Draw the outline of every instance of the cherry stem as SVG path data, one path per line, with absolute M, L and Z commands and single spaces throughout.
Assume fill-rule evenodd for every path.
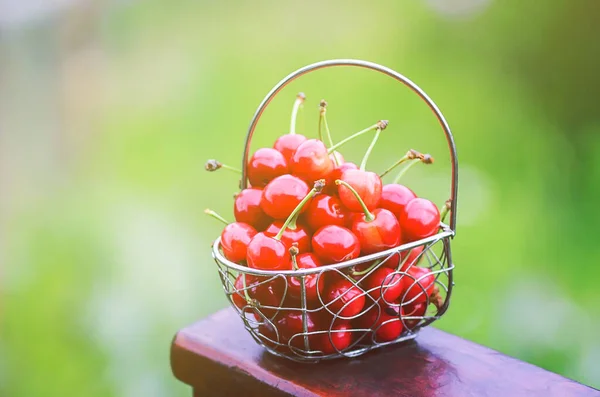
M 339 179 L 335 181 L 336 185 L 342 185 L 349 189 L 351 192 L 355 197 L 361 206 L 363 210 L 365 216 L 365 220 L 368 222 L 374 221 L 375 217 L 368 209 L 363 200 L 358 193 L 351 185 L 344 181 Z
M 375 124 L 348 137 L 339 142 L 328 149 L 328 154 L 334 153 L 334 151 L 348 142 L 364 134 L 379 128 L 384 129 L 388 122 L 384 120 L 380 120 Z
M 401 158 L 393 164 L 386 169 L 383 173 L 379 175 L 381 179 L 382 178 L 397 167 L 399 165 L 409 160 L 417 158 L 420 153 L 417 152 L 411 149 Z
M 227 225 L 231 223 L 229 222 L 217 213 L 214 211 L 209 209 L 205 209 L 204 212 L 206 214 L 214 218 Z
M 395 184 L 397 184 L 407 171 L 416 164 L 420 162 L 420 159 L 413 159 L 397 174 L 392 183 Z
M 364 156 L 360 165 L 360 170 L 364 171 L 366 169 L 366 165 L 369 157 L 377 141 L 382 130 L 381 128 L 377 128 L 376 132 Z
M 292 247 L 289 250 L 291 257 L 291 259 L 293 270 L 298 270 L 299 268 L 298 263 L 297 265 L 297 260 L 296 256 L 299 254 L 299 250 L 297 246 L 297 243 L 293 243 Z
M 323 136 L 321 130 L 321 126 L 323 123 L 325 130 L 325 134 L 328 141 L 327 143 L 330 147 L 334 146 L 326 116 L 327 108 L 326 110 L 327 104 L 326 100 L 321 100 L 320 105 L 319 125 L 318 127 L 319 135 L 319 139 L 323 142 Z M 340 162 L 335 152 L 333 153 L 334 161 L 336 167 L 340 165 Z
M 244 296 L 246 300 L 246 302 L 251 306 L 253 301 L 248 292 L 248 289 L 246 281 L 246 275 L 244 274 L 242 274 L 242 283 L 244 292 Z
M 302 105 L 306 98 L 305 93 L 301 92 L 297 94 L 296 99 L 294 103 L 291 116 L 290 127 L 290 134 L 292 135 L 296 134 L 296 122 L 298 111 L 301 105 Z
M 205 170 L 211 172 L 215 171 L 221 168 L 229 170 L 236 173 L 241 174 L 242 172 L 240 169 L 223 164 L 216 160 L 212 159 L 209 159 L 205 164 Z
M 378 260 L 376 261 L 364 270 L 360 271 L 353 270 L 351 274 L 353 276 L 362 276 L 368 273 L 382 262 L 381 260 Z
M 321 179 L 316 181 L 313 188 L 302 200 L 295 208 L 286 220 L 280 230 L 274 238 L 274 239 L 279 241 L 285 231 L 288 227 L 297 217 L 305 204 L 316 194 L 322 191 L 325 185 L 325 179 Z
M 415 164 L 421 162 L 425 164 L 431 164 L 434 162 L 434 158 L 428 154 L 422 154 L 418 152 L 411 149 L 407 154 L 407 156 L 414 155 L 417 157 L 413 157 L 409 163 L 400 171 L 394 179 L 392 183 L 396 184 L 411 167 Z
M 290 221 L 287 228 L 292 230 L 296 230 L 297 226 L 297 219 L 298 219 L 300 214 L 299 213 L 295 215 Z
M 444 222 L 446 217 L 450 211 L 451 207 L 451 201 L 449 198 L 444 204 L 444 205 L 440 211 L 440 222 Z

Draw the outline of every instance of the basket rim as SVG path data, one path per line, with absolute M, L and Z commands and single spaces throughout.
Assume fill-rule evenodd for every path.
M 221 237 L 216 238 L 212 245 L 212 256 L 218 263 L 241 273 L 258 276 L 272 277 L 283 276 L 303 276 L 320 273 L 324 271 L 345 269 L 354 266 L 379 259 L 390 255 L 430 243 L 434 243 L 442 239 L 454 237 L 455 233 L 447 224 L 440 223 L 441 232 L 426 238 L 412 242 L 400 245 L 390 249 L 372 254 L 366 255 L 350 260 L 310 269 L 286 270 L 266 270 L 250 268 L 250 267 L 238 264 L 227 259 L 221 252 Z

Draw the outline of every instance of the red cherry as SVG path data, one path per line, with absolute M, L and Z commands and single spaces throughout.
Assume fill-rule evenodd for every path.
M 336 197 L 330 196 L 322 193 L 314 198 L 309 205 L 303 217 L 304 220 L 311 230 L 315 231 L 326 225 L 346 226 L 348 221 L 348 212 L 342 205 L 340 200 Z
M 272 319 L 277 313 L 277 309 L 282 306 L 283 300 L 283 294 L 285 290 L 285 281 L 281 278 L 276 278 L 270 281 L 256 277 L 250 280 L 251 282 L 249 292 L 250 297 L 256 300 L 259 304 L 259 309 L 265 317 Z M 255 313 L 255 317 L 258 321 L 262 321 L 262 317 Z
M 415 198 L 406 205 L 404 210 L 400 215 L 399 222 L 404 235 L 404 240 L 408 242 L 422 239 L 436 234 L 439 228 L 440 220 L 440 213 L 436 205 L 427 199 L 421 198 Z
M 289 311 L 282 316 L 276 323 L 277 330 L 279 331 L 280 341 L 285 344 L 291 340 L 290 345 L 298 348 L 302 350 L 305 350 L 304 332 L 302 311 Z M 318 315 L 313 312 L 306 312 L 307 331 L 308 333 L 318 331 Z M 315 348 L 320 334 L 314 334 L 312 335 L 308 335 L 309 343 L 309 347 L 311 350 Z
M 367 171 L 347 169 L 342 174 L 340 179 L 354 188 L 362 199 L 370 212 L 374 210 L 380 201 L 382 189 L 382 182 L 379 176 L 375 173 Z M 338 193 L 341 201 L 350 211 L 357 212 L 362 211 L 362 207 L 352 192 L 345 185 L 338 185 Z
M 325 190 L 327 194 L 334 195 L 338 195 L 338 188 L 336 184 L 335 185 L 335 180 L 340 179 L 344 171 L 349 170 L 358 170 L 358 166 L 354 163 L 350 162 L 345 162 L 336 167 L 329 175 L 326 181 L 326 188 Z
M 323 274 L 312 274 L 304 276 L 304 280 L 306 296 L 307 301 L 312 302 L 319 301 L 318 296 L 322 294 L 325 283 L 325 278 Z M 296 264 L 298 269 L 311 269 L 323 266 L 316 256 L 312 253 L 304 253 L 296 256 Z M 288 278 L 288 293 L 290 297 L 297 299 L 301 299 L 302 279 L 299 277 L 292 276 Z
M 222 246 L 224 256 L 232 262 L 241 262 L 246 260 L 247 245 L 258 232 L 251 226 L 245 223 L 239 222 L 235 222 L 227 225 L 221 233 L 221 248 Z
M 348 229 L 343 227 L 333 225 L 329 225 L 321 228 L 315 232 L 312 238 L 312 245 L 313 251 L 321 261 L 325 264 L 337 263 L 356 258 L 360 255 L 360 246 L 358 238 Z
M 257 334 L 262 343 L 272 349 L 280 351 L 284 348 L 277 343 L 282 343 L 281 338 L 278 338 L 277 333 L 272 325 L 268 322 L 264 322 L 259 326 L 257 330 Z
M 244 292 L 244 282 L 243 278 L 245 275 L 247 291 L 249 292 L 249 288 L 251 284 L 255 280 L 253 276 L 240 274 L 235 278 L 234 285 L 235 292 L 231 294 L 231 297 L 234 305 L 241 310 L 248 305 Z
M 402 277 L 404 291 L 402 300 L 405 304 L 409 302 L 413 304 L 422 303 L 426 303 L 428 299 L 433 293 L 435 289 L 435 276 L 430 269 L 413 266 L 406 271 L 407 275 Z
M 278 176 L 286 174 L 288 171 L 288 165 L 283 155 L 277 150 L 270 148 L 261 148 L 255 152 L 248 163 L 247 170 L 248 179 L 253 187 L 262 187 L 268 184 L 272 180 Z
M 262 190 L 257 188 L 248 188 L 243 190 L 235 197 L 234 206 L 234 214 L 236 221 L 246 223 L 254 227 L 258 232 L 263 230 L 272 222 L 271 218 L 267 216 L 261 208 L 260 205 L 262 197 Z
M 299 146 L 307 140 L 305 136 L 298 134 L 286 134 L 279 137 L 276 141 L 273 147 L 283 155 L 283 156 L 289 165 L 295 152 Z
M 383 186 L 381 198 L 379 203 L 379 207 L 384 208 L 390 211 L 399 219 L 409 201 L 417 197 L 413 191 L 404 185 L 396 184 L 388 184 Z
M 300 253 L 309 252 L 311 248 L 311 237 L 306 227 L 299 223 L 297 223 L 294 230 L 289 227 L 285 229 L 281 237 L 281 241 L 289 248 L 291 248 L 293 243 L 297 243 L 297 246 Z M 263 232 L 268 236 L 276 236 L 282 228 L 284 221 L 276 220 Z
M 403 251 L 399 254 L 393 254 L 390 258 L 383 262 L 383 266 L 390 268 L 395 269 L 397 268 L 399 263 L 402 262 L 402 267 L 398 270 L 402 271 L 406 271 L 409 267 L 416 266 L 420 260 L 422 255 L 421 254 L 423 250 L 423 246 L 419 246 L 407 251 Z
M 410 304 L 402 307 L 402 316 L 415 317 L 423 317 L 426 313 L 427 307 L 425 303 L 417 303 L 415 304 Z M 417 324 L 422 321 L 419 319 L 404 319 L 404 323 L 406 328 L 410 330 L 414 329 Z
M 341 165 L 345 163 L 345 159 L 343 155 L 339 152 L 337 151 L 335 151 L 329 155 L 330 158 L 334 164 L 339 164 Z
M 266 214 L 276 219 L 286 219 L 307 194 L 311 190 L 303 180 L 291 175 L 287 174 L 279 176 L 271 181 L 264 189 L 261 202 L 261 207 Z M 307 207 L 304 207 L 300 210 L 302 211 Z
M 290 259 L 290 255 L 285 244 L 273 237 L 269 237 L 262 232 L 256 234 L 249 244 L 247 252 L 247 263 L 250 268 L 265 270 L 291 270 Z
M 334 170 L 334 165 L 329 156 L 326 146 L 322 141 L 315 139 L 309 139 L 300 145 L 295 152 L 289 164 L 291 172 L 295 175 L 311 184 L 317 180 L 326 178 Z
M 331 354 L 342 351 L 351 345 L 353 337 L 351 330 L 352 330 L 351 324 L 347 321 L 341 321 L 332 327 L 330 332 L 320 334 L 320 350 L 325 354 Z
M 352 317 L 358 315 L 363 309 L 366 303 L 365 292 L 348 280 L 342 277 L 341 279 L 335 280 L 326 290 L 324 294 L 325 298 L 324 300 L 328 305 L 330 311 L 342 317 Z
M 391 269 L 386 267 L 380 267 L 371 273 L 362 283 L 363 288 L 374 300 L 378 300 L 381 296 L 384 302 L 390 304 L 400 297 L 403 292 L 404 285 L 402 276 Z M 383 291 L 383 298 L 382 295 L 382 289 Z
M 397 313 L 393 308 L 382 305 L 381 308 L 381 314 L 379 306 L 375 306 L 362 316 L 355 320 L 360 328 L 372 329 L 375 333 L 374 337 L 374 341 L 379 343 L 383 342 L 392 341 L 400 337 L 403 330 L 403 325 Z
M 359 239 L 362 254 L 370 254 L 386 250 L 398 246 L 401 241 L 401 231 L 400 226 L 395 216 L 388 210 L 382 208 L 378 208 L 367 215 L 363 213 L 355 215 L 351 230 Z

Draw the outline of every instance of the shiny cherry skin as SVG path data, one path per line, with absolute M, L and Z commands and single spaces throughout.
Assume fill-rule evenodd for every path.
M 430 269 L 413 266 L 406 271 L 407 275 L 402 277 L 403 284 L 403 292 L 401 296 L 403 303 L 409 303 L 413 304 L 422 303 L 426 303 L 428 299 L 433 293 L 435 289 L 435 276 Z
M 234 206 L 234 215 L 237 222 L 244 222 L 254 227 L 258 231 L 263 231 L 272 221 L 272 219 L 264 213 L 260 206 L 262 198 L 262 189 L 254 188 L 248 188 L 243 190 L 235 197 Z
M 308 230 L 305 226 L 298 222 L 295 229 L 288 228 L 282 233 L 281 240 L 288 248 L 291 248 L 293 243 L 297 243 L 297 247 L 300 253 L 310 252 L 311 248 L 311 236 Z M 277 220 L 270 225 L 264 232 L 266 235 L 274 237 L 278 234 L 284 223 L 282 220 Z
M 324 191 L 328 194 L 337 196 L 338 192 L 338 188 L 336 184 L 335 185 L 335 180 L 340 179 L 344 171 L 349 170 L 358 170 L 358 166 L 355 163 L 349 162 L 342 163 L 333 170 L 326 180 L 326 187 Z
M 408 242 L 422 239 L 433 235 L 438 232 L 440 221 L 440 213 L 436 205 L 427 199 L 421 198 L 415 198 L 406 204 L 404 210 L 400 215 L 399 222 L 404 235 L 404 241 Z
M 402 307 L 402 314 L 404 318 L 406 316 L 411 317 L 422 317 L 426 315 L 427 308 L 425 303 L 415 303 L 417 304 L 412 304 Z M 419 319 L 403 319 L 406 329 L 411 330 L 415 328 L 421 320 Z
M 389 259 L 384 262 L 382 266 L 388 267 L 389 268 L 396 269 L 402 261 L 402 267 L 398 270 L 405 271 L 409 268 L 417 265 L 421 258 L 421 254 L 423 250 L 423 246 L 419 246 L 414 248 L 409 251 L 402 251 L 399 255 L 397 254 L 392 255 Z
M 320 334 L 320 344 L 319 349 L 325 354 L 332 354 L 344 350 L 350 346 L 353 338 L 352 331 L 352 327 L 349 321 L 341 321 L 332 327 L 330 332 Z
M 324 274 L 311 274 L 304 277 L 306 297 L 308 302 L 319 302 L 318 296 L 322 294 L 325 284 L 325 278 Z M 296 256 L 296 262 L 299 269 L 314 269 L 322 266 L 321 262 L 318 259 L 313 253 L 304 253 Z M 302 280 L 300 277 L 289 276 L 288 281 L 288 292 L 289 296 L 295 299 L 301 299 Z
M 301 350 L 305 350 L 305 343 L 303 335 L 304 331 L 303 324 L 303 318 L 302 311 L 297 311 L 288 311 L 285 313 L 277 320 L 276 325 L 278 331 L 281 338 L 281 343 L 287 344 L 291 340 L 290 345 L 295 347 Z M 314 332 L 319 330 L 319 320 L 318 315 L 314 312 L 306 312 L 307 328 L 307 333 Z M 316 348 L 320 334 L 315 334 L 313 335 L 309 335 L 309 346 L 311 350 Z
M 393 248 L 399 245 L 401 241 L 401 231 L 399 223 L 396 217 L 388 210 L 381 208 L 377 208 L 370 213 L 375 217 L 369 221 L 364 213 L 357 214 L 353 217 L 352 232 L 358 237 L 363 255 L 371 254 Z
M 343 172 L 340 179 L 347 183 L 355 189 L 364 202 L 369 211 L 373 211 L 377 206 L 380 200 L 382 191 L 382 182 L 380 177 L 375 173 L 367 171 L 348 169 Z M 357 199 L 346 186 L 338 185 L 338 194 L 345 207 L 354 212 L 362 212 L 362 208 Z
M 299 146 L 307 140 L 306 136 L 299 134 L 286 134 L 279 137 L 275 142 L 273 148 L 281 153 L 285 159 L 288 164 L 289 164 L 295 152 Z
M 336 197 L 325 194 L 319 194 L 313 198 L 306 211 L 303 216 L 303 220 L 308 226 L 310 230 L 315 231 L 327 225 L 335 225 L 345 227 L 348 223 L 348 211 L 342 205 L 340 200 Z
M 357 326 L 361 328 L 373 329 L 375 333 L 373 340 L 378 343 L 392 341 L 398 338 L 402 334 L 403 328 L 403 324 L 396 310 L 382 304 L 381 309 L 381 314 L 379 307 L 375 306 L 356 320 Z M 365 341 L 369 340 L 368 336 L 365 340 Z
M 254 187 L 264 187 L 272 180 L 278 176 L 288 173 L 288 165 L 282 153 L 272 148 L 259 148 L 253 155 L 249 161 L 247 167 L 247 173 L 250 184 Z
M 352 317 L 358 315 L 363 309 L 366 303 L 365 292 L 348 280 L 344 278 L 340 278 L 335 280 L 326 288 L 324 293 L 325 297 L 324 301 L 328 304 L 329 310 L 341 317 Z
M 337 157 L 337 161 L 340 165 L 345 163 L 345 159 L 343 155 L 339 152 L 337 151 L 332 152 L 329 156 L 334 163 L 334 167 L 336 163 L 336 159 Z
M 312 239 L 312 246 L 314 254 L 318 257 L 323 264 L 328 264 L 337 263 L 356 258 L 360 255 L 360 244 L 358 238 L 349 229 L 342 227 L 333 225 L 329 225 L 321 228 L 314 233 Z
M 247 261 L 248 267 L 263 270 L 291 270 L 290 257 L 289 248 L 282 242 L 266 235 L 262 232 L 255 235 L 248 245 L 247 256 Z
M 276 313 L 275 308 L 281 306 L 283 295 L 283 291 L 285 288 L 285 282 L 281 279 L 275 279 L 269 282 L 260 282 L 264 279 L 250 275 L 245 275 L 246 285 L 246 290 L 250 298 L 256 300 L 260 306 L 266 306 L 259 309 L 267 318 L 273 317 Z M 234 280 L 234 287 L 236 291 L 231 295 L 234 305 L 241 310 L 248 305 L 244 292 L 244 281 L 242 277 L 245 276 L 241 274 Z M 250 310 L 245 310 L 252 312 L 256 320 L 261 321 L 262 317 L 254 309 Z
M 305 197 L 309 193 L 310 189 L 308 185 L 301 179 L 295 176 L 285 174 L 275 178 L 263 189 L 263 193 L 261 201 L 261 208 L 267 215 L 275 219 L 281 219 L 285 220 Z M 305 210 L 308 206 L 304 205 L 301 212 Z
M 413 199 L 417 197 L 413 191 L 404 185 L 396 184 L 387 184 L 382 187 L 382 192 L 380 201 L 378 205 L 379 207 L 384 208 L 390 211 L 399 219 L 407 204 Z
M 245 223 L 239 222 L 235 222 L 225 226 L 221 234 L 221 248 L 222 246 L 224 256 L 231 261 L 238 263 L 246 260 L 246 255 L 248 244 L 257 233 L 257 231 L 251 226 Z
M 250 275 L 239 274 L 236 278 L 234 282 L 234 288 L 236 292 L 232 293 L 231 296 L 233 304 L 240 310 L 247 306 L 248 304 L 245 297 L 244 290 L 244 282 L 243 278 L 245 275 L 247 291 L 249 291 L 251 284 L 254 280 L 254 277 Z
M 291 173 L 312 185 L 316 181 L 320 179 L 326 179 L 334 168 L 334 164 L 329 156 L 326 146 L 322 141 L 315 139 L 308 139 L 299 146 L 295 152 L 289 164 Z
M 361 284 L 363 289 L 375 300 L 382 298 L 382 303 L 391 304 L 400 297 L 404 289 L 404 284 L 401 275 L 386 267 L 380 267 L 371 273 Z

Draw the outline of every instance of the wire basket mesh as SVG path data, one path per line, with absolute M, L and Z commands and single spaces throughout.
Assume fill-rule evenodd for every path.
M 287 83 L 308 72 L 331 66 L 356 66 L 382 72 L 403 83 L 424 100 L 435 114 L 446 135 L 451 155 L 452 176 L 449 225 L 440 222 L 439 232 L 433 236 L 384 251 L 343 262 L 315 268 L 279 271 L 253 269 L 230 261 L 222 255 L 220 238 L 214 242 L 212 251 L 225 293 L 253 338 L 270 353 L 300 362 L 312 362 L 343 357 L 355 357 L 375 348 L 413 339 L 421 328 L 440 318 L 448 308 L 453 285 L 453 268 L 450 243 L 455 234 L 457 181 L 457 162 L 455 146 L 449 126 L 433 101 L 414 83 L 398 73 L 381 65 L 359 60 L 329 60 L 309 65 L 294 72 L 282 80 L 272 89 L 259 106 L 249 127 L 243 159 L 242 189 L 246 187 L 246 167 L 252 135 L 263 111 L 273 98 Z M 343 292 L 334 298 L 323 294 L 324 287 L 333 288 L 333 284 L 344 285 Z M 376 285 L 367 281 L 372 274 L 385 268 L 385 277 Z

